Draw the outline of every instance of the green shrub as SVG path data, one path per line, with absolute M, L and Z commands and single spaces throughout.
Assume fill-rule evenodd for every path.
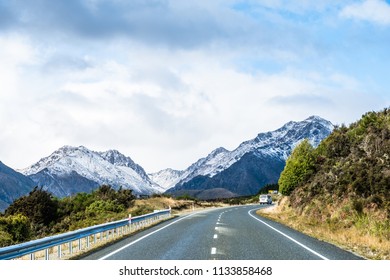
M 13 215 L 2 217 L 0 217 L 0 230 L 2 233 L 6 233 L 4 237 L 0 242 L 6 243 L 9 245 L 13 243 L 18 243 L 23 242 L 29 240 L 31 233 L 30 226 L 30 222 L 27 217 L 20 214 L 15 214 L 17 215 Z
M 0 228 L 0 247 L 10 246 L 10 245 L 14 244 L 14 242 L 11 234 L 6 231 L 5 231 Z
M 293 151 L 289 158 L 287 159 L 285 167 L 280 176 L 278 183 L 280 192 L 285 195 L 289 195 L 295 188 L 306 180 L 314 173 L 315 169 L 315 157 L 313 148 L 307 139 L 299 144 Z
M 96 216 L 109 212 L 113 212 L 117 213 L 121 212 L 125 210 L 124 206 L 118 204 L 113 201 L 109 201 L 97 200 L 91 204 L 86 208 L 85 212 L 87 216 Z

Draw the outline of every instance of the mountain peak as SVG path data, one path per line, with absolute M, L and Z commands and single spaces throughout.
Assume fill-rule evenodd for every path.
M 320 123 L 328 127 L 333 130 L 334 126 L 331 122 L 319 116 L 315 115 L 314 115 L 312 116 L 311 116 L 304 120 L 304 123 L 306 120 L 306 122 L 310 121 L 308 122 Z
M 68 195 L 66 189 L 74 188 L 74 182 L 87 179 L 89 182 L 93 182 L 97 185 L 106 184 L 111 184 L 114 188 L 121 187 L 131 189 L 136 193 L 145 193 L 162 192 L 161 188 L 153 183 L 147 175 L 143 168 L 137 164 L 129 157 L 127 157 L 116 150 L 111 150 L 104 152 L 100 152 L 92 151 L 83 146 L 74 147 L 72 146 L 63 146 L 54 152 L 49 156 L 42 159 L 31 166 L 21 171 L 26 175 L 31 176 L 36 183 L 42 185 L 50 185 L 57 190 L 52 192 L 56 195 L 61 196 Z
M 291 121 L 276 130 L 262 133 L 259 134 L 253 139 L 242 142 L 236 149 L 229 151 L 221 147 L 214 150 L 206 157 L 200 159 L 181 173 L 181 177 L 179 183 L 175 186 L 180 187 L 188 183 L 188 186 L 198 186 L 200 183 L 195 180 L 203 175 L 203 179 L 207 181 L 221 173 L 240 162 L 243 157 L 245 160 L 257 158 L 262 160 L 267 159 L 271 162 L 284 162 L 290 154 L 294 147 L 301 141 L 308 138 L 312 145 L 316 146 L 326 137 L 330 134 L 334 127 L 330 122 L 318 116 L 311 116 L 303 121 Z M 241 179 L 239 177 L 237 182 L 226 183 L 226 185 L 237 185 Z M 226 179 L 220 179 L 218 182 L 214 182 L 211 184 L 219 184 Z M 256 174 L 261 171 L 255 171 Z
M 305 120 L 320 121 L 328 121 L 326 120 L 325 119 L 321 117 L 316 115 L 313 115 L 309 117 Z
M 77 146 L 64 145 L 54 152 L 54 153 L 57 152 L 63 152 L 65 153 L 77 151 L 81 151 L 85 152 L 86 151 L 91 151 L 85 147 L 81 145 L 76 147 Z
M 220 147 L 212 151 L 209 155 L 210 156 L 216 156 L 216 155 L 225 153 L 229 152 L 228 150 L 222 147 Z
M 99 152 L 98 154 L 104 158 L 106 160 L 115 165 L 121 165 L 128 166 L 129 164 L 131 165 L 135 165 L 134 161 L 129 157 L 127 157 L 123 154 L 121 153 L 117 150 L 110 150 L 103 152 Z

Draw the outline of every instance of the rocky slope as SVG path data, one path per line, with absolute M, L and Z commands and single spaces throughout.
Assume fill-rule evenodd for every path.
M 23 195 L 28 194 L 32 190 L 35 183 L 29 178 L 7 166 L 0 161 L 0 212 L 2 212 L 16 199 Z

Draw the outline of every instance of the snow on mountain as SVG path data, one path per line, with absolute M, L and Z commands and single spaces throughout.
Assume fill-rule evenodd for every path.
M 152 181 L 156 183 L 160 186 L 165 190 L 166 190 L 175 185 L 179 182 L 184 171 L 180 171 L 169 168 L 165 169 L 157 172 L 148 174 L 148 175 Z
M 21 170 L 22 173 L 29 176 L 38 184 L 44 184 L 48 177 L 56 178 L 67 178 L 66 182 L 71 181 L 68 177 L 79 176 L 94 182 L 100 185 L 104 184 L 108 184 L 116 188 L 122 187 L 132 189 L 135 193 L 142 194 L 148 194 L 165 191 L 165 190 L 150 180 L 142 167 L 138 165 L 129 157 L 127 157 L 115 150 L 111 150 L 106 152 L 98 152 L 92 151 L 82 146 L 77 147 L 65 146 L 54 152 L 49 156 L 42 159 L 28 168 Z M 50 182 L 51 185 L 56 185 L 57 192 L 63 192 L 61 196 L 68 195 L 66 188 L 75 186 L 67 186 L 67 183 L 57 183 Z
M 241 185 L 245 185 L 242 180 L 237 178 L 250 170 L 250 175 L 254 178 L 251 182 L 260 182 L 260 171 L 261 165 L 267 164 L 271 167 L 273 163 L 280 168 L 297 144 L 304 139 L 308 139 L 316 147 L 334 128 L 330 122 L 317 116 L 312 116 L 301 122 L 291 121 L 274 131 L 259 134 L 253 139 L 243 142 L 234 151 L 229 151 L 221 147 L 216 149 L 204 158 L 200 159 L 183 171 L 168 169 L 147 175 L 143 168 L 134 162 L 131 158 L 127 157 L 115 150 L 111 150 L 104 152 L 98 152 L 92 151 L 82 146 L 77 147 L 65 146 L 20 172 L 28 176 L 37 184 L 43 186 L 52 191 L 54 195 L 65 196 L 82 191 L 90 191 L 102 184 L 109 184 L 116 188 L 122 187 L 131 189 L 138 194 L 160 193 L 172 188 L 186 184 L 193 187 L 198 187 L 201 178 L 202 186 L 219 185 L 222 189 L 226 185 L 238 185 L 231 180 L 241 180 Z M 206 178 L 214 178 L 214 181 L 206 182 Z M 264 174 L 271 174 L 268 169 Z
M 246 153 L 256 151 L 265 154 L 281 158 L 286 160 L 291 153 L 295 146 L 303 140 L 308 139 L 311 144 L 315 147 L 325 138 L 329 135 L 334 128 L 332 123 L 318 116 L 312 116 L 300 122 L 290 121 L 280 128 L 274 131 L 258 134 L 256 138 L 244 142 L 230 154 L 228 163 L 226 163 L 227 167 L 234 163 Z
M 233 151 L 229 151 L 223 148 L 219 148 L 211 152 L 208 156 L 197 161 L 185 170 L 181 172 L 180 178 L 172 181 L 171 188 L 178 184 L 183 184 L 191 180 L 197 176 L 207 176 L 211 178 L 225 170 L 240 160 L 245 154 L 252 153 L 258 156 L 267 156 L 277 158 L 285 161 L 292 151 L 295 146 L 304 139 L 308 139 L 313 146 L 317 146 L 321 141 L 329 135 L 334 128 L 332 123 L 318 116 L 312 116 L 301 122 L 290 121 L 280 128 L 274 131 L 258 134 L 256 138 L 242 143 Z M 168 187 L 168 183 L 164 187 Z
M 211 177 L 224 169 L 224 162 L 230 153 L 231 152 L 222 147 L 219 147 L 211 152 L 207 157 L 199 159 L 199 160 L 183 171 L 180 179 L 180 183 L 186 182 L 195 177 L 201 175 L 207 175 Z

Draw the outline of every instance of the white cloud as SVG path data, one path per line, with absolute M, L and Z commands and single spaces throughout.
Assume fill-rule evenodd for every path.
M 367 0 L 357 3 L 351 4 L 343 8 L 340 14 L 342 17 L 360 20 L 363 20 L 371 22 L 382 25 L 390 25 L 390 5 L 386 1 L 382 0 Z
M 29 25 L 15 27 L 13 31 L 0 33 L 0 125 L 2 132 L 0 136 L 1 161 L 15 168 L 24 168 L 63 145 L 82 145 L 95 150 L 117 149 L 130 156 L 149 172 L 168 167 L 183 169 L 218 146 L 233 149 L 243 141 L 255 137 L 258 133 L 276 129 L 289 120 L 301 120 L 315 113 L 336 122 L 353 120 L 362 113 L 383 104 L 381 99 L 369 94 L 364 82 L 355 77 L 353 69 L 338 70 L 337 59 L 349 55 L 342 48 L 336 57 L 330 48 L 323 58 L 319 49 L 329 32 L 322 32 L 321 26 L 310 31 L 303 25 L 294 23 L 295 15 L 277 25 L 264 19 L 258 20 L 228 8 L 225 1 L 196 2 L 197 13 L 188 18 L 192 5 L 187 2 L 170 8 L 168 24 L 154 29 L 158 24 L 158 13 L 154 14 L 157 8 L 141 8 L 146 18 L 133 17 L 134 24 L 141 26 L 150 21 L 150 38 L 121 29 L 128 23 L 122 18 L 123 24 L 114 25 L 116 20 L 105 14 L 104 5 L 114 5 L 110 11 L 120 9 L 110 2 L 96 2 L 95 12 L 89 15 L 89 10 L 79 10 L 76 19 L 87 13 L 90 19 L 91 33 L 71 32 L 68 21 L 52 18 L 57 24 L 49 27 L 44 20 L 39 24 L 34 21 Z M 285 1 L 276 2 L 275 8 L 268 2 L 270 14 L 280 9 L 291 11 L 304 7 L 306 12 L 312 11 L 321 12 L 325 5 L 303 0 L 296 6 L 290 4 L 283 9 Z M 94 34 L 100 29 L 92 24 L 97 17 L 110 18 L 112 33 Z M 49 1 L 36 9 L 56 6 Z M 33 24 L 43 25 L 49 36 Z M 173 23 L 176 27 L 177 34 L 170 27 Z M 205 36 L 202 30 L 211 29 Z M 169 8 L 162 0 L 162 8 Z M 74 10 L 78 2 L 71 2 Z M 160 37 L 152 37 L 161 30 Z M 136 16 L 136 12 L 131 10 L 131 16 Z M 63 16 L 62 9 L 56 9 Z M 208 12 L 201 16 L 203 10 Z

